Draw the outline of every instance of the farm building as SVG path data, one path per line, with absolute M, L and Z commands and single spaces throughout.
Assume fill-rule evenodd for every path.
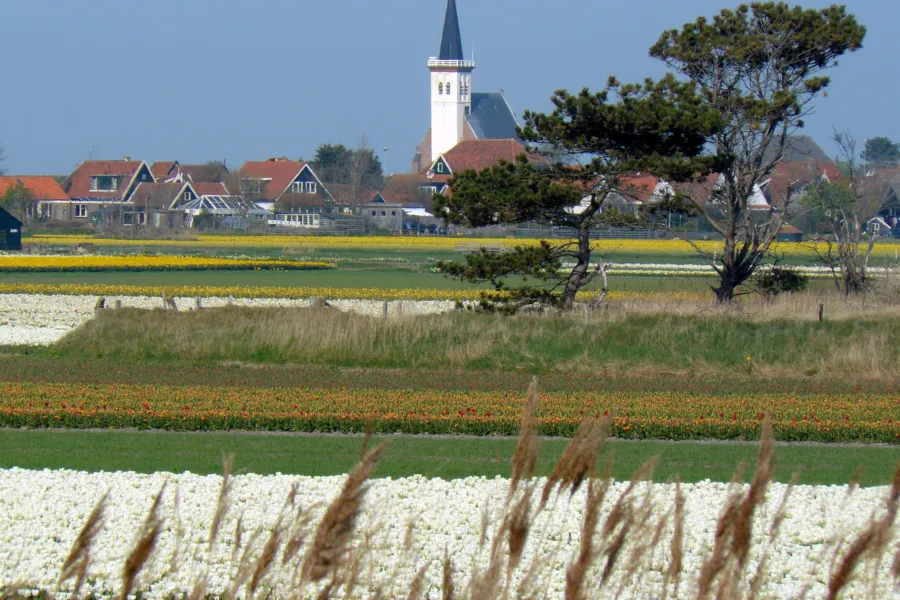
M 22 223 L 8 212 L 0 206 L 0 251 L 19 251 L 22 249 L 21 238 L 21 231 Z

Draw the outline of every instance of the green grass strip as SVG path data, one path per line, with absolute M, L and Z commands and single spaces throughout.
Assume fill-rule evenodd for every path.
M 55 469 L 63 468 L 96 472 L 107 471 L 220 473 L 222 452 L 235 453 L 235 472 L 243 473 L 321 476 L 346 474 L 359 458 L 362 438 L 351 436 L 333 436 L 56 430 L 40 431 L 0 429 L 0 468 Z M 443 438 L 387 436 L 390 446 L 377 472 L 378 477 L 404 477 L 414 475 L 452 479 L 474 476 L 509 476 L 510 464 L 516 441 L 512 439 Z M 741 461 L 754 468 L 757 444 L 676 442 L 611 442 L 602 460 L 611 452 L 614 456 L 613 473 L 616 479 L 627 480 L 647 460 L 658 455 L 660 461 L 653 478 L 663 483 L 677 475 L 685 482 L 710 481 L 729 482 Z M 776 481 L 788 482 L 795 472 L 800 472 L 800 484 L 841 485 L 850 481 L 861 467 L 861 485 L 888 485 L 900 457 L 900 448 L 867 446 L 781 445 L 776 448 Z M 547 475 L 566 444 L 563 439 L 543 441 L 537 473 Z

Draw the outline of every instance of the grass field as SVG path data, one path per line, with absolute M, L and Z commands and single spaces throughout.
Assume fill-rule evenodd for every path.
M 94 472 L 127 470 L 145 473 L 160 471 L 206 474 L 221 473 L 222 452 L 234 453 L 236 473 L 273 474 L 277 473 L 316 476 L 346 474 L 360 458 L 361 436 L 327 436 L 143 432 L 121 431 L 24 431 L 0 429 L 0 468 L 64 468 Z M 390 441 L 390 446 L 378 469 L 378 477 L 404 477 L 417 475 L 446 478 L 509 476 L 511 459 L 517 441 L 513 439 L 431 438 L 391 436 L 373 441 Z M 658 456 L 660 461 L 653 477 L 663 483 L 678 475 L 682 481 L 730 481 L 739 464 L 746 463 L 752 473 L 757 455 L 756 444 L 676 442 L 611 442 L 600 460 L 613 457 L 612 473 L 618 480 L 628 480 L 645 461 Z M 777 447 L 775 479 L 786 483 L 798 472 L 800 483 L 845 485 L 859 471 L 858 481 L 863 485 L 888 485 L 900 458 L 900 448 L 869 446 L 782 445 Z M 544 440 L 536 473 L 546 476 L 566 445 L 565 440 Z
M 340 263 L 339 269 L 331 271 L 250 271 L 146 272 L 94 272 L 0 273 L 0 283 L 55 284 L 92 284 L 170 286 L 194 285 L 198 286 L 293 287 L 408 289 L 469 290 L 474 286 L 430 271 L 430 267 L 354 264 Z M 708 292 L 712 280 L 699 277 L 670 277 L 618 276 L 610 279 L 610 289 L 614 291 L 658 292 L 683 291 Z M 831 282 L 815 280 L 813 286 L 826 288 Z M 514 286 L 520 281 L 512 277 L 508 284 Z M 491 289 L 488 284 L 473 287 Z
M 53 351 L 72 358 L 104 357 L 133 362 L 151 360 L 232 361 L 275 364 L 296 363 L 334 366 L 412 369 L 446 369 L 542 372 L 642 374 L 677 372 L 682 377 L 713 373 L 724 367 L 734 374 L 800 379 L 825 373 L 832 377 L 892 379 L 900 368 L 900 348 L 890 340 L 900 339 L 900 318 L 828 320 L 822 323 L 787 319 L 759 322 L 718 314 L 683 316 L 675 314 L 614 314 L 598 317 L 585 324 L 580 317 L 505 317 L 462 313 L 404 318 L 389 321 L 328 310 L 304 309 L 259 309 L 228 307 L 195 313 L 169 313 L 131 309 L 105 312 L 61 341 Z

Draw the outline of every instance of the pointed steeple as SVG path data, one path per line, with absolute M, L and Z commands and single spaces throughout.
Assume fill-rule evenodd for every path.
M 448 0 L 447 8 L 440 50 L 439 56 L 439 60 L 447 60 L 460 61 L 464 59 L 459 22 L 456 4 L 455 0 Z

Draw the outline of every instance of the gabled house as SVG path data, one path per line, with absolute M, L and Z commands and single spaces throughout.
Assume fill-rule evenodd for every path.
M 644 205 L 659 202 L 668 197 L 679 195 L 689 197 L 700 205 L 715 201 L 714 192 L 721 184 L 724 177 L 720 174 L 712 174 L 699 181 L 672 184 L 652 175 L 636 173 L 632 175 L 620 177 L 617 187 L 609 193 L 601 213 L 611 209 L 628 214 L 636 214 Z M 750 210 L 763 211 L 772 209 L 764 194 L 762 187 L 757 185 L 750 200 Z M 580 204 L 567 210 L 573 214 L 581 214 L 589 205 L 592 199 L 586 195 Z M 604 183 L 600 181 L 593 185 L 598 188 Z
M 156 180 L 147 164 L 143 161 L 133 161 L 127 157 L 121 160 L 90 160 L 83 163 L 70 175 L 65 179 L 61 187 L 68 197 L 73 206 L 72 220 L 88 219 L 91 215 L 113 206 L 112 212 L 118 216 L 122 214 L 121 208 L 131 197 L 138 185 L 142 183 L 155 183 Z
M 819 182 L 835 182 L 842 178 L 841 170 L 830 161 L 822 161 L 810 159 L 802 162 L 786 162 L 777 164 L 769 179 L 761 184 L 769 204 L 781 207 L 798 200 L 815 184 Z
M 278 213 L 299 214 L 322 214 L 333 199 L 308 163 L 282 158 L 273 158 L 265 161 L 252 161 L 245 163 L 238 172 L 242 194 L 261 207 Z
M 520 156 L 524 154 L 533 165 L 547 165 L 546 160 L 530 151 L 520 142 L 515 139 L 481 139 L 463 141 L 447 151 L 439 155 L 428 168 L 427 173 L 429 177 L 449 177 L 455 174 L 470 170 L 479 171 L 498 165 L 502 161 L 513 162 Z
M 449 192 L 448 183 L 450 175 L 430 176 L 423 173 L 418 174 L 394 174 L 387 181 L 385 187 L 380 194 L 383 200 L 388 203 L 395 203 L 407 208 L 421 208 L 429 212 L 433 209 L 433 195 L 438 194 L 445 194 Z
M 55 178 L 47 176 L 2 176 L 0 180 L 0 197 L 15 190 L 20 189 L 26 194 L 29 205 L 24 214 L 26 220 L 32 218 L 42 221 L 57 220 L 71 221 L 73 212 L 72 207 L 68 197 L 57 182 Z
M 177 208 L 191 202 L 198 197 L 198 193 L 193 187 L 191 183 L 142 183 L 138 185 L 128 204 L 125 215 L 125 224 L 142 225 L 158 228 L 179 228 L 189 226 L 189 222 L 184 219 L 185 211 Z

